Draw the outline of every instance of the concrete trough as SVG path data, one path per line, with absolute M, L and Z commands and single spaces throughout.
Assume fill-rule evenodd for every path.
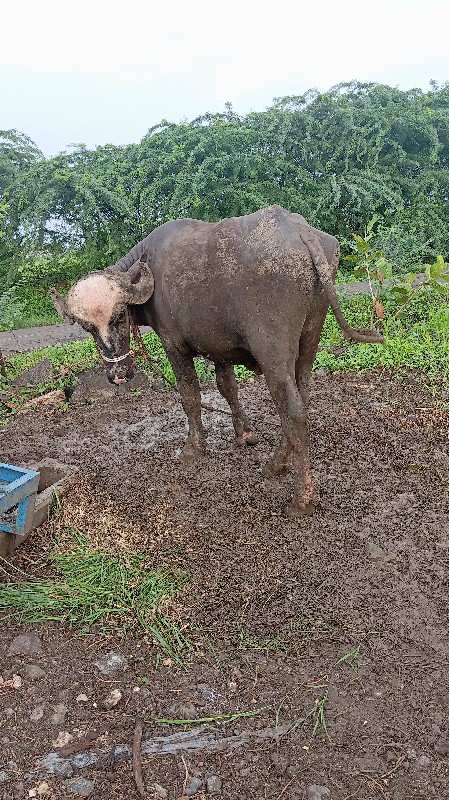
M 27 516 L 27 520 L 22 533 L 18 534 L 0 530 L 0 557 L 6 558 L 21 544 L 25 541 L 31 532 L 50 518 L 55 502 L 66 493 L 77 473 L 75 466 L 63 464 L 54 459 L 46 458 L 39 462 L 28 465 L 27 469 L 35 471 L 40 475 L 32 511 Z

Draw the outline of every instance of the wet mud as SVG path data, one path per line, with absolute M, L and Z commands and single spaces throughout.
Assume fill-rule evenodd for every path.
M 86 531 L 95 547 L 148 554 L 149 563 L 187 570 L 191 580 L 173 604 L 172 613 L 195 647 L 187 671 L 157 659 L 153 643 L 135 631 L 122 638 L 95 632 L 79 640 L 70 629 L 50 624 L 30 626 L 43 639 L 45 679 L 39 688 L 26 686 L 7 701 L 15 714 L 4 719 L 0 733 L 6 740 L 5 771 L 9 760 L 17 764 L 17 779 L 51 749 L 56 732 L 44 714 L 39 727 L 28 722 L 38 691 L 49 707 L 63 695 L 70 710 L 65 729 L 83 732 L 102 723 L 107 725 L 106 745 L 131 743 L 136 713 L 144 714 L 146 739 L 174 732 L 153 723 L 150 717 L 185 715 L 187 706 L 195 717 L 259 708 L 259 715 L 223 726 L 223 737 L 303 719 L 322 699 L 329 739 L 320 725 L 312 736 L 314 715 L 281 738 L 217 753 L 198 752 L 143 759 L 145 785 L 160 784 L 172 799 L 182 796 L 187 771 L 203 781 L 197 797 L 207 796 L 207 774 L 220 775 L 222 798 L 305 798 L 312 783 L 329 788 L 331 798 L 402 800 L 449 797 L 449 687 L 448 560 L 449 416 L 414 375 L 399 383 L 393 376 L 314 375 L 311 395 L 310 416 L 312 473 L 321 497 L 315 516 L 292 521 L 281 514 L 292 493 L 292 477 L 264 478 L 263 468 L 279 438 L 281 427 L 262 377 L 244 383 L 239 392 L 260 442 L 257 446 L 236 448 L 229 415 L 203 410 L 208 437 L 208 456 L 190 465 L 177 460 L 188 430 L 177 392 L 140 389 L 135 395 L 81 397 L 66 410 L 18 415 L 0 435 L 1 461 L 25 465 L 48 456 L 80 468 L 80 482 L 63 502 L 62 523 Z M 106 687 L 93 666 L 94 653 L 117 649 L 128 657 L 130 668 L 111 683 L 121 689 L 127 702 L 108 712 L 93 706 Z M 95 797 L 136 797 L 128 762 L 81 773 L 95 780 Z M 36 532 L 13 557 L 13 567 L 22 569 L 48 547 L 49 525 Z M 16 623 L 4 619 L 0 634 L 1 670 L 22 670 L 24 660 L 6 657 L 8 643 L 19 629 Z M 218 409 L 226 407 L 214 386 L 204 388 L 204 402 Z M 61 777 L 49 776 L 53 797 L 66 797 Z M 76 695 L 85 689 L 90 704 L 76 703 Z

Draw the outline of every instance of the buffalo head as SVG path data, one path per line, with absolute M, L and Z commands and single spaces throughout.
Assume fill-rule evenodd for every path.
M 108 378 L 112 383 L 121 384 L 134 375 L 133 357 L 130 351 L 130 329 L 129 306 L 143 304 L 152 296 L 154 288 L 154 278 L 148 266 L 142 260 L 137 262 L 126 272 L 116 272 L 113 267 L 108 270 L 91 273 L 73 285 L 64 299 L 55 289 L 51 290 L 52 300 L 58 312 L 63 319 L 71 323 L 77 322 L 83 329 L 92 334 L 106 369 Z

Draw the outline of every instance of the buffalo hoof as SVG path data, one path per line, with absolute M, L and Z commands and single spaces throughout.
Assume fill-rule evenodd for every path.
M 205 454 L 205 447 L 203 447 L 187 442 L 184 447 L 180 455 L 180 460 L 184 463 L 188 463 L 197 460 L 201 459 Z
M 241 447 L 247 445 L 252 446 L 258 444 L 259 440 L 256 434 L 252 431 L 246 431 L 240 436 L 235 436 L 235 443 L 237 447 Z

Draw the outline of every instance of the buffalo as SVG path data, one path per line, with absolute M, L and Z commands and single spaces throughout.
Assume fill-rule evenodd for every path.
M 282 475 L 292 468 L 294 475 L 294 494 L 286 513 L 295 516 L 314 513 L 317 501 L 309 464 L 308 408 L 310 375 L 326 313 L 330 306 L 346 338 L 359 342 L 381 343 L 380 333 L 353 329 L 344 318 L 333 286 L 339 259 L 339 243 L 333 236 L 311 227 L 302 216 L 274 205 L 250 214 L 210 223 L 194 219 L 179 219 L 160 225 L 114 265 L 86 276 L 75 284 L 64 299 L 53 289 L 52 298 L 61 317 L 79 324 L 93 336 L 111 382 L 123 383 L 133 375 L 133 356 L 130 350 L 130 313 L 139 324 L 150 325 L 159 335 L 178 381 L 182 404 L 188 419 L 188 435 L 181 457 L 188 460 L 205 455 L 205 436 L 202 423 L 200 390 L 192 359 L 199 354 L 215 363 L 217 387 L 230 406 L 237 445 L 254 445 L 258 440 L 239 401 L 233 365 L 240 364 L 263 374 L 281 420 L 282 438 L 266 467 L 267 475 Z

